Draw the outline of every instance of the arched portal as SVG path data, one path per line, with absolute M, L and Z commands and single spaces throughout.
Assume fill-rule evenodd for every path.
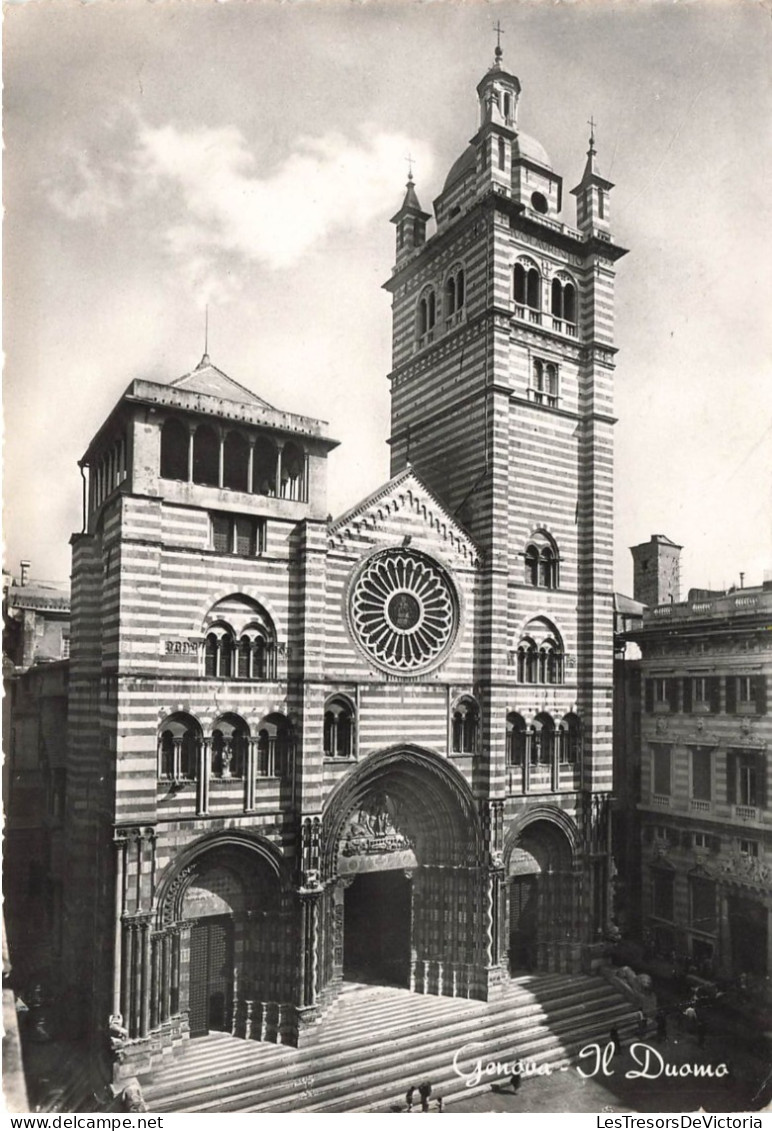
M 290 1039 L 294 1024 L 293 1005 L 294 985 L 285 950 L 285 940 L 294 933 L 296 914 L 283 879 L 281 856 L 266 840 L 233 831 L 202 838 L 177 858 L 160 882 L 156 907 L 156 928 L 151 935 L 150 978 L 145 980 L 150 988 L 149 1029 L 179 1031 L 187 1015 L 189 1034 L 193 1038 L 217 1030 L 245 1037 L 273 1040 Z
M 487 971 L 496 963 L 489 870 L 483 864 L 481 826 L 471 792 L 464 778 L 447 759 L 414 746 L 400 746 L 369 756 L 331 795 L 323 815 L 321 865 L 326 904 L 319 921 L 323 924 L 320 971 L 320 988 L 346 979 L 404 985 L 416 991 L 472 997 L 487 996 Z
M 561 811 L 535 815 L 510 831 L 505 850 L 508 902 L 509 967 L 512 974 L 540 971 L 569 971 L 576 968 L 579 960 L 580 933 L 577 920 L 579 901 L 579 876 L 574 864 L 575 829 L 572 823 Z

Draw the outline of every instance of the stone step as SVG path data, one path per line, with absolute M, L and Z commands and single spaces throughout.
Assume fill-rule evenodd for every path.
M 355 1005 L 324 1027 L 325 1031 L 316 1042 L 295 1050 L 252 1042 L 235 1042 L 241 1047 L 227 1058 L 220 1046 L 210 1046 L 198 1039 L 186 1052 L 170 1085 L 179 1094 L 182 1074 L 198 1079 L 215 1071 L 223 1087 L 227 1087 L 228 1077 L 236 1075 L 243 1081 L 243 1070 L 251 1064 L 259 1071 L 270 1071 L 270 1065 L 278 1067 L 287 1060 L 276 1055 L 283 1051 L 292 1057 L 298 1069 L 320 1057 L 331 1045 L 337 1058 L 349 1052 L 359 1056 L 363 1042 L 369 1042 L 374 1032 L 379 1035 L 379 1043 L 387 1044 L 408 1039 L 412 1035 L 424 1036 L 427 1030 L 439 1028 L 452 1032 L 468 1028 L 475 1018 L 491 1021 L 501 1014 L 520 1027 L 559 1018 L 589 1003 L 598 1003 L 604 993 L 614 1001 L 618 1000 L 613 990 L 604 983 L 589 980 L 570 993 L 563 991 L 558 1004 L 549 1003 L 546 1010 L 540 996 L 519 988 L 507 991 L 489 1003 L 416 995 L 404 990 L 394 990 L 375 1007 L 371 1004 L 364 1019 Z
M 233 1093 L 252 1092 L 256 1082 L 263 1097 L 277 1083 L 284 1092 L 290 1072 L 294 1078 L 312 1073 L 315 1077 L 329 1068 L 329 1061 L 348 1078 L 353 1066 L 362 1062 L 361 1042 L 349 1042 L 346 1050 L 338 1046 L 315 1058 L 306 1050 L 281 1049 L 272 1045 L 261 1057 L 244 1058 L 243 1043 L 221 1038 L 209 1044 L 205 1061 L 197 1057 L 195 1064 L 186 1060 L 178 1065 L 167 1088 L 176 1105 L 187 1106 L 187 1102 L 203 1098 L 201 1093 L 209 1090 L 209 1082 L 216 1073 L 218 1081 L 217 1095 L 220 1102 Z M 424 1046 L 427 1028 L 433 1032 L 432 1048 L 437 1049 L 440 1032 L 446 1044 L 462 1044 L 470 1030 L 476 1035 L 484 1032 L 493 1037 L 500 1028 L 511 1046 L 513 1028 L 517 1029 L 519 1039 L 549 1039 L 555 1032 L 571 1029 L 575 1011 L 567 1010 L 560 1018 L 556 1016 L 547 1024 L 537 1018 L 526 1021 L 509 1010 L 499 1011 L 499 1018 L 472 1017 L 456 1019 L 452 1026 L 427 1025 L 416 1032 L 402 1036 L 398 1034 L 391 1039 L 384 1032 L 373 1052 L 381 1050 L 380 1061 L 385 1053 L 403 1064 L 412 1045 Z M 619 1010 L 607 1003 L 583 1014 L 583 1020 L 592 1022 L 594 1029 L 608 1027 L 619 1018 Z M 162 1088 L 153 1088 L 154 1102 L 163 1100 Z M 255 1052 L 262 1047 L 248 1044 Z M 241 1047 L 234 1058 L 234 1045 Z M 194 1085 L 185 1090 L 188 1080 Z M 202 1077 L 208 1083 L 202 1089 Z
M 484 1058 L 512 1058 L 515 1047 L 517 1055 L 558 1064 L 592 1037 L 605 1039 L 613 1024 L 623 1032 L 633 1027 L 633 1008 L 604 982 L 592 978 L 564 978 L 559 983 L 535 978 L 527 985 L 512 985 L 490 1003 L 431 998 L 400 990 L 371 993 L 347 989 L 335 1004 L 337 1035 L 298 1050 L 241 1041 L 219 1034 L 198 1040 L 144 1087 L 150 1111 L 302 1111 L 383 1109 L 403 1096 L 410 1080 L 430 1076 L 439 1095 L 471 1094 L 452 1068 L 453 1053 L 471 1040 L 484 1042 Z M 538 997 L 560 988 L 559 999 L 545 1012 Z M 368 1024 L 363 1031 L 356 1022 L 360 1003 L 367 1002 Z M 399 1020 L 399 1011 L 408 1005 L 409 1020 Z M 324 1020 L 320 1030 L 329 1031 Z

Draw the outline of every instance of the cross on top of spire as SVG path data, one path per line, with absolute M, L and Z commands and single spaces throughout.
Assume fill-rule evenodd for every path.
M 408 164 L 409 168 L 408 175 L 408 179 L 411 183 L 413 180 L 413 168 L 414 160 L 411 154 L 409 154 L 404 158 Z
M 503 54 L 503 51 L 501 47 L 501 35 L 504 34 L 504 30 L 501 26 L 499 19 L 494 27 L 494 30 L 497 35 L 497 45 L 495 49 L 495 63 L 499 63 Z
M 595 127 L 594 116 L 591 115 L 591 117 L 588 121 L 588 125 L 590 126 L 590 136 L 589 141 L 590 149 L 594 151 L 595 139 Z

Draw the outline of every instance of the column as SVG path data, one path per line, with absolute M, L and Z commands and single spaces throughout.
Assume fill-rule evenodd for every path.
M 561 739 L 561 732 L 557 728 L 553 733 L 552 762 L 551 770 L 552 778 L 552 790 L 558 793 L 560 786 L 560 777 L 559 772 Z
M 224 486 L 224 454 L 225 440 L 224 433 L 220 430 L 219 439 L 218 477 L 218 487 L 222 490 Z
M 113 1014 L 121 1013 L 122 953 L 122 939 L 123 925 L 122 920 L 124 892 L 125 858 L 125 840 L 121 838 L 114 841 L 116 861 L 115 878 L 114 925 L 113 1003 Z
M 197 782 L 196 801 L 197 815 L 204 815 L 208 812 L 209 804 L 210 765 L 211 757 L 210 749 L 211 743 L 211 738 L 204 738 L 199 742 L 198 753 Z
M 534 738 L 533 731 L 530 726 L 526 731 L 524 750 L 523 781 L 523 792 L 528 794 L 530 785 L 530 777 L 531 755 Z
M 188 482 L 193 482 L 194 470 L 194 448 L 195 428 L 190 425 L 189 430 L 188 459 Z
M 313 892 L 306 890 L 300 892 L 300 913 L 301 917 L 300 936 L 301 941 L 298 966 L 299 1000 L 301 1007 L 315 1006 L 317 998 L 318 932 L 318 901 L 321 895 L 321 889 Z
M 248 476 L 248 490 L 250 493 L 254 493 L 254 461 L 255 439 L 251 438 L 249 442 L 248 465 L 247 478 Z
M 182 737 L 175 737 L 172 741 L 173 750 L 172 773 L 172 781 L 179 781 L 181 777 L 181 769 Z
M 246 813 L 255 809 L 255 785 L 256 763 L 256 749 L 257 739 L 250 737 L 246 741 L 246 761 L 244 770 L 245 786 L 245 794 L 244 805 Z
M 171 939 L 168 930 L 162 937 L 161 968 L 161 1021 L 167 1021 L 171 1012 Z
M 131 1000 L 131 981 L 132 951 L 132 934 L 129 923 L 124 920 L 122 924 L 122 958 L 121 981 L 121 1006 L 119 1012 L 123 1015 L 125 1029 L 131 1033 L 130 1024 Z
M 180 992 L 180 936 L 178 928 L 172 928 L 170 932 L 171 967 L 170 976 L 170 1011 L 175 1014 L 179 1011 Z
M 282 466 L 282 456 L 283 446 L 280 442 L 277 446 L 276 484 L 276 497 L 279 498 L 283 497 L 282 492 L 282 484 L 281 480 Z
M 140 1015 L 140 1037 L 147 1037 L 150 1025 L 151 962 L 150 933 L 149 915 L 143 919 L 140 925 L 141 943 L 141 992 Z

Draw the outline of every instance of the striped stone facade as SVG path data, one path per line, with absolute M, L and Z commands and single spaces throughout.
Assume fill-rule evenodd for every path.
M 220 1027 L 243 1037 L 298 1043 L 347 976 L 397 981 L 419 992 L 486 998 L 517 969 L 576 970 L 588 957 L 606 919 L 611 775 L 613 264 L 623 254 L 608 230 L 608 183 L 595 172 L 593 146 L 577 194 L 579 229 L 559 221 L 563 185 L 540 146 L 516 129 L 519 83 L 497 63 L 480 84 L 481 128 L 435 203 L 436 233 L 429 238 L 412 182 L 397 216 L 397 265 L 386 287 L 393 295 L 392 479 L 335 522 L 326 518 L 326 455 L 334 445 L 323 422 L 279 412 L 204 360 L 173 384 L 135 380 L 83 456 L 90 475 L 85 533 L 74 536 L 66 905 L 68 980 L 94 986 L 88 1022 L 95 1033 L 113 1014 L 120 1071 L 135 1071 L 190 1035 Z

